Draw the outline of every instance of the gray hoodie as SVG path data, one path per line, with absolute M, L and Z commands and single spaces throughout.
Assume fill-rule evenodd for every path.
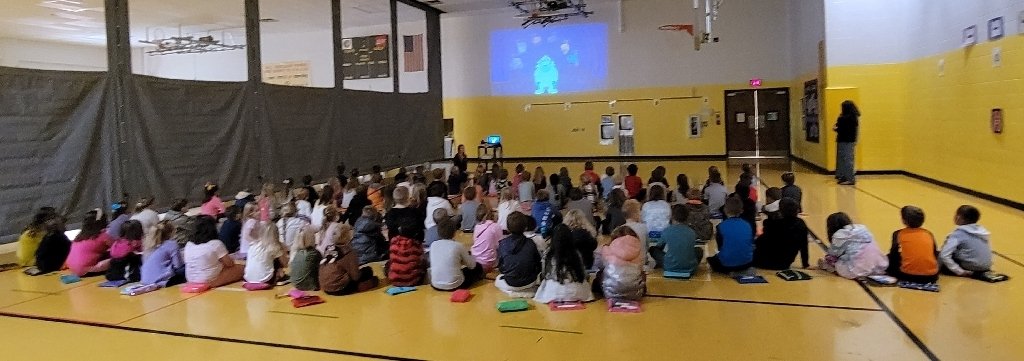
M 938 256 L 947 269 L 959 275 L 967 271 L 982 272 L 990 270 L 992 265 L 992 254 L 989 242 L 990 233 L 985 228 L 978 224 L 960 225 L 948 236 Z

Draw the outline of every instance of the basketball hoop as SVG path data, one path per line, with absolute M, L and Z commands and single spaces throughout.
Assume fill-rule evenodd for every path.
M 694 33 L 694 26 L 691 24 L 670 24 L 668 25 L 662 25 L 657 29 L 664 31 L 685 31 L 692 36 Z
M 680 32 L 685 31 L 693 37 L 694 41 L 694 49 L 699 52 L 701 46 L 704 42 L 704 36 L 703 32 L 700 36 L 695 36 L 695 30 L 694 25 L 690 24 L 669 24 L 667 25 L 662 25 L 657 29 L 664 31 L 673 31 Z

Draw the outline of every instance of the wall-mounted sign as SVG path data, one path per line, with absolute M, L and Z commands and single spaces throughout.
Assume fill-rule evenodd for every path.
M 963 30 L 962 41 L 962 47 L 968 47 L 977 44 L 977 26 L 973 25 L 968 27 Z
M 1004 21 L 1003 17 L 999 17 L 988 20 L 988 38 L 990 41 L 999 39 L 1004 36 Z
M 991 114 L 991 128 L 994 134 L 1002 134 L 1004 125 L 1003 119 L 1004 121 L 1003 112 L 1001 108 L 995 108 L 997 109 L 992 109 Z
M 688 132 L 689 138 L 697 138 L 701 137 L 702 133 L 702 124 L 700 115 L 693 114 L 689 116 L 689 123 Z

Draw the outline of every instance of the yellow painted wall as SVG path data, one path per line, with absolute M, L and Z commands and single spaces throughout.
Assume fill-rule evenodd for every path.
M 717 125 L 713 116 L 709 117 L 701 138 L 692 139 L 688 137 L 688 115 L 702 112 L 703 104 L 701 99 L 679 100 L 662 100 L 658 106 L 651 101 L 629 102 L 619 101 L 613 109 L 606 103 L 573 105 L 568 111 L 562 105 L 532 106 L 531 111 L 525 111 L 523 106 L 533 103 L 563 102 L 647 98 L 660 98 L 695 95 L 708 98 L 711 111 L 721 111 L 724 106 L 724 90 L 748 88 L 748 84 L 722 84 L 666 88 L 630 89 L 556 96 L 488 97 L 449 99 L 444 100 L 445 118 L 454 118 L 454 136 L 457 143 L 466 144 L 470 155 L 475 155 L 475 146 L 489 134 L 502 134 L 505 157 L 563 157 L 618 156 L 617 142 L 607 146 L 599 145 L 599 138 L 601 115 L 614 113 L 631 114 L 635 117 L 636 156 L 725 155 L 725 124 Z M 791 82 L 765 82 L 764 87 L 789 87 Z
M 855 97 L 862 114 L 857 157 L 859 170 L 904 170 L 977 191 L 1024 203 L 1024 193 L 1020 189 L 1024 151 L 1024 92 L 1024 36 L 1009 35 L 1003 39 L 916 60 L 905 63 L 829 67 L 828 72 L 829 88 L 826 92 L 827 113 L 824 118 L 830 130 L 838 114 L 838 106 L 846 97 Z M 1002 108 L 1004 112 L 1004 133 L 996 135 L 990 129 L 990 113 L 992 108 Z M 834 134 L 829 132 L 827 156 L 828 169 L 834 169 Z M 1002 66 L 992 66 L 992 48 L 1002 48 Z M 945 61 L 943 75 L 939 70 L 940 59 Z
M 1024 203 L 1024 192 L 1020 189 L 1024 170 L 1024 115 L 1024 36 L 1007 35 L 1004 39 L 917 60 L 905 67 L 909 87 L 906 132 L 906 170 L 971 189 Z M 990 113 L 992 108 L 1002 108 L 1004 113 L 1004 134 L 994 134 L 990 129 Z M 1002 67 L 993 67 L 991 59 L 992 50 L 995 46 L 1002 49 Z M 939 77 L 938 66 L 939 59 L 945 59 L 945 73 Z

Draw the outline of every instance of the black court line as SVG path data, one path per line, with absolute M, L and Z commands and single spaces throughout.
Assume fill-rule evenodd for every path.
M 27 290 L 17 289 L 11 289 L 10 291 L 14 292 L 27 293 L 46 295 L 51 296 L 55 295 L 59 295 L 60 294 L 56 292 L 38 291 Z
M 929 360 L 938 361 L 939 359 L 919 337 L 898 317 L 895 314 L 865 283 L 857 282 L 864 291 L 880 306 L 893 322 L 897 324 L 897 325 L 926 356 Z
M 879 200 L 898 209 L 903 208 L 898 205 L 888 201 L 884 199 L 879 196 L 872 193 L 864 190 L 858 187 L 854 187 L 859 191 L 863 193 Z M 993 250 L 992 249 L 992 253 L 1008 261 L 1021 267 L 1024 267 L 1024 263 L 1021 262 Z
M 904 322 L 864 283 L 857 282 L 860 287 L 868 294 L 882 310 L 926 356 L 929 360 L 936 361 L 940 360 L 930 349 Z M 808 230 L 811 236 L 820 241 L 815 243 L 822 249 L 827 252 L 827 248 L 824 243 L 827 241 L 820 238 L 812 231 Z
M 854 185 L 854 189 L 863 193 L 882 202 L 887 204 L 898 209 L 902 208 L 902 207 L 875 194 L 867 191 L 859 187 L 855 186 Z
M 727 299 L 684 296 L 665 295 L 651 294 L 647 294 L 646 297 L 673 299 L 678 299 L 698 301 L 707 301 L 731 303 L 753 304 L 779 306 L 794 307 L 813 308 L 832 309 L 841 310 L 864 311 L 879 312 L 883 311 L 882 309 L 842 306 L 821 305 L 813 304 L 805 304 L 781 302 L 747 300 Z
M 126 323 L 137 319 L 151 314 L 162 310 L 172 306 L 189 300 L 200 295 L 201 294 L 193 294 L 193 295 L 177 301 L 158 308 L 151 311 L 145 312 L 140 315 L 136 316 L 124 321 L 118 323 L 118 325 L 122 325 Z
M 1024 267 L 1024 263 L 1021 262 L 1007 256 L 1001 253 L 997 252 L 993 250 L 992 253 L 1006 260 L 1019 266 Z
M 66 319 L 10 313 L 0 311 L 0 317 L 6 317 L 75 325 L 127 331 L 169 336 L 240 344 L 276 348 L 349 356 L 373 359 L 404 361 L 418 361 L 418 359 L 400 357 L 331 349 L 266 342 L 212 336 L 208 336 L 177 332 L 156 330 L 85 321 L 72 320 Z
M 312 317 L 325 318 L 333 319 L 337 319 L 340 317 L 325 315 L 310 314 L 304 313 L 297 313 L 291 312 L 275 311 L 272 310 L 267 312 L 270 313 L 280 314 L 291 315 L 296 315 Z
M 502 325 L 501 328 L 521 329 L 526 330 L 530 330 L 550 332 L 561 333 L 581 335 L 584 333 L 575 331 L 568 331 L 551 329 L 539 328 L 526 327 L 518 326 Z

